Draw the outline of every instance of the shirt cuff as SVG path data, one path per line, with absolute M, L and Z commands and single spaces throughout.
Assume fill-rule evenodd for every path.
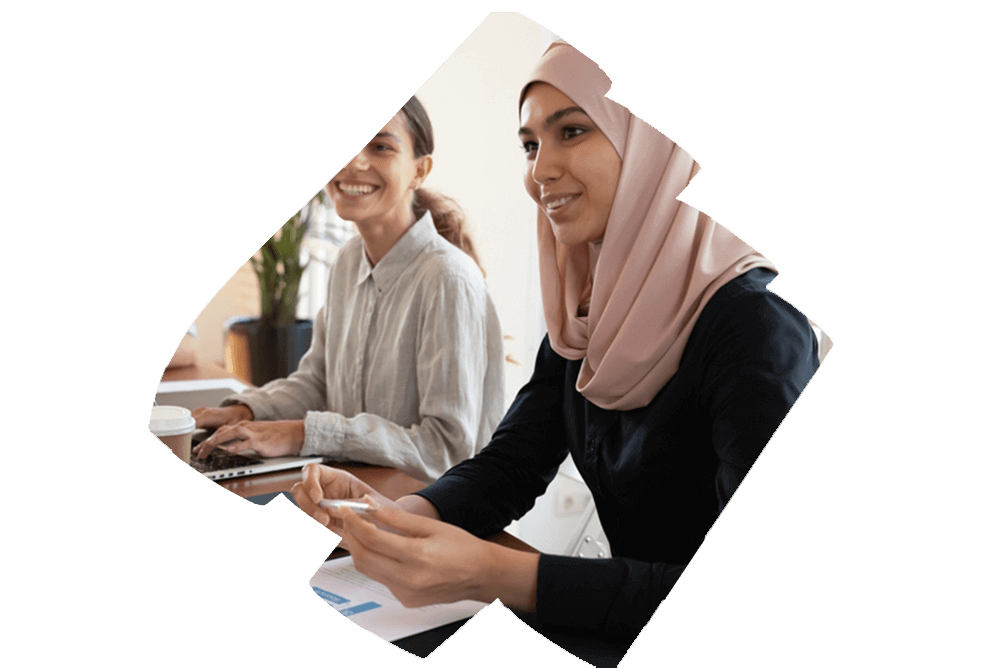
M 679 564 L 656 564 L 621 558 L 593 559 L 541 554 L 539 561 L 536 607 L 538 624 L 542 626 L 569 627 L 586 632 L 591 632 L 612 642 L 632 642 L 648 622 L 683 572 L 686 566 Z
M 346 420 L 343 415 L 331 412 L 308 411 L 304 420 L 305 434 L 305 440 L 299 454 L 303 456 L 313 456 L 318 455 L 333 459 L 342 458 L 343 448 L 346 431 Z
M 580 629 L 595 631 L 605 626 L 609 600 L 622 586 L 622 577 L 614 562 L 607 560 L 597 560 L 542 554 L 539 561 L 537 596 L 536 602 L 538 622 L 543 625 L 562 626 L 572 626 Z
M 480 538 L 485 538 L 504 529 L 505 524 L 499 524 L 491 512 L 492 504 L 480 495 L 481 489 L 471 489 L 465 479 L 447 474 L 415 493 L 431 503 L 437 511 L 441 521 L 458 527 Z

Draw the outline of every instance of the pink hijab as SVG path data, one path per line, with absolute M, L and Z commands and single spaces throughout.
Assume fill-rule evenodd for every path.
M 584 359 L 575 387 L 589 400 L 604 409 L 627 410 L 646 406 L 675 373 L 692 329 L 707 301 L 725 283 L 757 266 L 777 271 L 770 262 L 708 216 L 676 199 L 699 168 L 689 154 L 621 105 L 604 97 L 612 82 L 594 62 L 563 41 L 549 46 L 521 93 L 522 104 L 529 84 L 540 81 L 553 85 L 583 109 L 613 145 L 623 162 L 619 182 L 600 249 L 596 245 L 566 246 L 556 240 L 547 217 L 539 207 L 537 220 L 541 284 L 544 310 L 551 346 L 561 356 L 570 360 Z M 587 315 L 579 315 L 581 304 L 588 310 Z

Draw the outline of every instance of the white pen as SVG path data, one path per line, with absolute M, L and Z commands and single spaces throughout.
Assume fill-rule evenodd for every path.
M 337 500 L 321 499 L 318 505 L 325 508 L 335 509 L 348 508 L 356 512 L 363 513 L 369 513 L 373 508 L 368 504 L 363 502 L 343 500 Z

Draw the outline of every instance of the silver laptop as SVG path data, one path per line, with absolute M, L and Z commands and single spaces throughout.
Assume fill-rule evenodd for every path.
M 324 459 L 318 456 L 306 457 L 293 456 L 272 458 L 260 457 L 251 451 L 238 455 L 215 449 L 207 458 L 200 460 L 192 456 L 191 466 L 211 479 L 219 480 L 284 470 L 301 468 L 309 463 L 320 463 Z M 156 404 L 185 407 L 190 410 L 202 406 L 217 406 L 228 396 L 249 389 L 246 385 L 234 379 L 205 379 L 200 380 L 160 382 L 155 399 Z M 193 446 L 207 438 L 210 432 L 199 428 L 193 435 Z

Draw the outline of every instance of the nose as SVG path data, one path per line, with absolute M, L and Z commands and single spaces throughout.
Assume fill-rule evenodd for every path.
M 348 165 L 348 167 L 359 171 L 366 171 L 369 167 L 369 162 L 368 158 L 365 154 L 365 151 L 361 151 Z
M 536 149 L 535 158 L 532 167 L 532 177 L 535 182 L 540 185 L 557 180 L 562 174 L 564 170 L 563 157 L 561 152 L 555 147 L 544 147 L 540 146 Z

